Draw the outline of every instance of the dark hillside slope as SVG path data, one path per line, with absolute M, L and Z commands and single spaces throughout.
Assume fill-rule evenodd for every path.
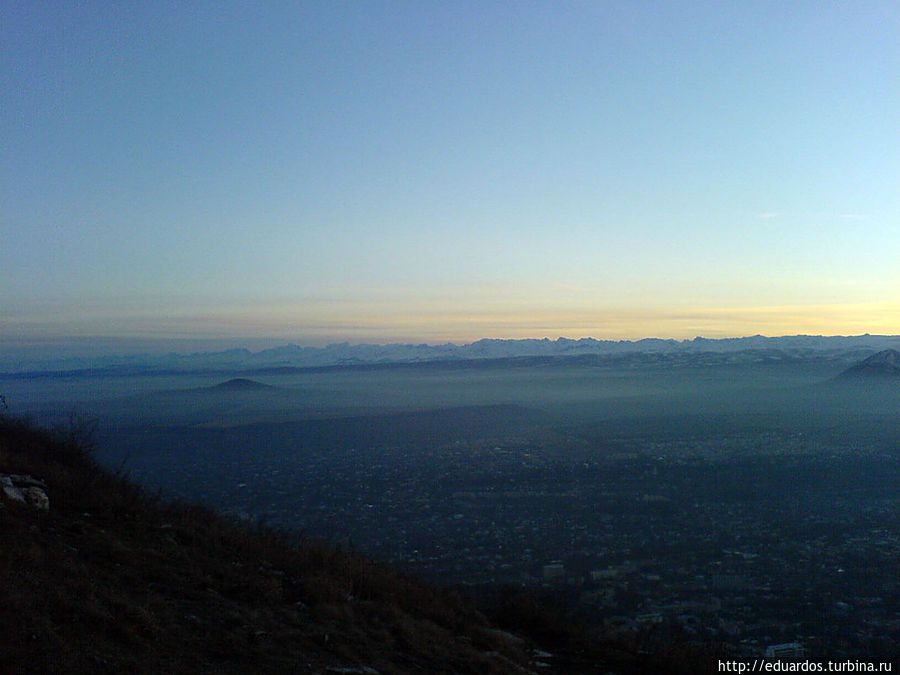
M 20 479 L 25 474 L 41 479 L 49 496 L 49 512 L 7 498 L 0 499 L 0 646 L 0 672 L 9 673 L 204 673 L 250 672 L 471 673 L 532 672 L 526 641 L 498 630 L 456 594 L 401 575 L 358 554 L 316 541 L 290 547 L 282 536 L 225 520 L 200 507 L 159 502 L 128 481 L 99 469 L 81 447 L 8 418 L 0 419 L 0 473 Z
M 657 645 L 652 653 L 634 641 L 585 627 L 553 603 L 519 592 L 482 595 L 478 603 L 455 590 L 433 586 L 352 551 L 311 539 L 293 545 L 284 534 L 223 518 L 208 509 L 184 503 L 167 503 L 96 464 L 78 426 L 66 433 L 49 433 L 0 413 L 0 673 L 367 673 L 371 675 L 395 673 L 675 673 L 716 672 L 707 656 L 669 644 Z M 49 508 L 31 492 L 32 485 L 49 496 Z

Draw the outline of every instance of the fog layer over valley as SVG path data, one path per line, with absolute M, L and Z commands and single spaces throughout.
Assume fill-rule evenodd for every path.
M 442 582 L 550 587 L 590 620 L 640 637 L 721 643 L 737 655 L 756 656 L 769 644 L 798 642 L 810 657 L 873 657 L 897 653 L 900 625 L 898 485 L 900 481 L 900 379 L 890 373 L 894 353 L 854 349 L 796 354 L 749 351 L 527 357 L 304 369 L 291 367 L 126 375 L 119 372 L 5 376 L 0 383 L 13 412 L 64 425 L 71 411 L 98 420 L 99 459 L 165 495 L 206 502 L 228 514 L 353 545 L 367 553 Z

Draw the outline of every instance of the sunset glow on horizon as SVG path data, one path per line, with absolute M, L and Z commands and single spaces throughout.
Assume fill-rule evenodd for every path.
M 96 336 L 233 340 L 264 338 L 314 345 L 341 342 L 462 343 L 487 338 L 689 339 L 698 336 L 900 334 L 900 85 L 900 5 L 866 0 L 850 4 L 760 2 L 735 5 L 631 3 L 336 3 L 173 5 L 164 3 L 51 5 L 6 3 L 0 48 L 7 75 L 0 87 L 0 134 L 6 169 L 0 178 L 0 342 Z

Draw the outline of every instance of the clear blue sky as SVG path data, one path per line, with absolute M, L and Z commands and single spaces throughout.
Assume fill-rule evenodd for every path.
M 311 344 L 333 341 L 466 341 L 483 337 L 678 337 L 805 333 L 900 333 L 900 5 L 896 2 L 296 2 L 12 2 L 0 2 L 0 340 L 66 336 L 271 337 Z

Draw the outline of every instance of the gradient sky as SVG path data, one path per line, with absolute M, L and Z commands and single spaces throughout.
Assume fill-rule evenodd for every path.
M 298 342 L 462 342 L 484 337 L 714 337 L 742 335 L 900 333 L 900 5 L 896 2 L 617 2 L 16 2 L 1 0 L 0 13 L 0 340 L 96 335 L 183 338 L 273 337 Z

